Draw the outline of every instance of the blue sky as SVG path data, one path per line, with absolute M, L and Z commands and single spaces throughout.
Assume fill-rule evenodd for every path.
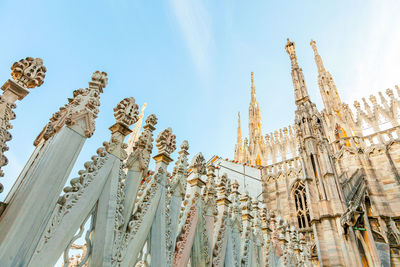
M 293 122 L 295 109 L 288 57 L 284 50 L 287 36 L 295 41 L 299 63 L 303 69 L 312 100 L 321 108 L 315 63 L 309 43 L 311 38 L 315 39 L 326 68 L 332 73 L 343 100 L 350 103 L 357 98 L 391 87 L 399 82 L 400 1 L 227 1 L 172 0 L 158 1 L 40 1 L 14 1 L 2 0 L 0 4 L 1 53 L 0 58 L 0 81 L 6 81 L 9 77 L 11 63 L 27 56 L 42 58 L 48 71 L 43 85 L 32 90 L 26 98 L 18 102 L 12 132 L 13 140 L 8 143 L 10 150 L 6 154 L 10 162 L 4 169 L 6 176 L 1 179 L 6 188 L 0 199 L 4 197 L 33 150 L 32 142 L 54 112 L 65 103 L 75 89 L 86 87 L 93 70 L 107 71 L 110 81 L 101 98 L 101 106 L 94 136 L 87 141 L 73 171 L 74 175 L 104 141 L 110 138 L 108 127 L 114 123 L 112 108 L 123 98 L 133 95 L 139 105 L 148 102 L 145 116 L 155 112 L 159 119 L 157 132 L 171 126 L 179 144 L 185 139 L 189 140 L 191 156 L 200 151 L 208 158 L 215 154 L 232 159 L 236 139 L 237 111 L 241 110 L 243 134 L 247 135 L 248 104 L 250 99 L 250 72 L 254 70 L 257 96 L 261 109 L 264 133 L 289 125 Z

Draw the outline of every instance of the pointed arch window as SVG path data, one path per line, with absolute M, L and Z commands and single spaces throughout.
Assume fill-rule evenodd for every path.
M 303 182 L 299 182 L 295 188 L 293 193 L 294 195 L 294 199 L 295 203 L 297 220 L 299 228 L 307 228 L 311 226 L 310 223 L 310 218 L 309 207 L 307 201 L 305 186 Z

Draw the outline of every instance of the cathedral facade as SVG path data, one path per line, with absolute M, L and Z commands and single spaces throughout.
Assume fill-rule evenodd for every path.
M 256 96 L 253 73 L 251 75 L 251 99 L 249 107 L 249 137 L 242 140 L 241 121 L 239 112 L 237 139 L 234 156 L 235 162 L 245 165 L 255 166 L 261 169 L 262 192 L 263 200 L 269 213 L 281 216 L 302 233 L 311 245 L 310 251 L 313 265 L 328 266 L 400 266 L 400 127 L 399 122 L 400 90 L 396 85 L 395 90 L 387 89 L 385 94 L 379 93 L 379 101 L 372 94 L 368 100 L 362 98 L 363 108 L 358 100 L 354 102 L 354 113 L 346 103 L 342 102 L 332 76 L 325 68 L 314 41 L 309 44 L 313 50 L 318 71 L 318 83 L 324 106 L 323 110 L 319 110 L 309 97 L 302 69 L 298 65 L 294 42 L 288 40 L 285 48 L 290 58 L 296 108 L 293 125 L 284 128 L 263 136 L 260 109 Z

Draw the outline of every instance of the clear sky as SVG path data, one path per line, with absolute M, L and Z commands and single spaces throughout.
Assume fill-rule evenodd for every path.
M 365 1 L 266 1 L 194 0 L 136 1 L 103 0 L 91 1 L 74 0 L 64 1 L 21 1 L 2 0 L 0 4 L 1 51 L 0 56 L 0 82 L 9 79 L 10 67 L 13 62 L 28 56 L 42 58 L 47 69 L 45 82 L 41 87 L 33 89 L 27 97 L 18 103 L 12 131 L 13 140 L 8 143 L 10 150 L 6 154 L 10 162 L 4 169 L 6 176 L 0 180 L 6 187 L 0 198 L 4 197 L 33 150 L 32 142 L 54 112 L 65 103 L 75 89 L 86 87 L 93 71 L 99 70 L 108 72 L 109 83 L 101 99 L 100 113 L 96 123 L 96 133 L 86 143 L 74 169 L 74 175 L 110 135 L 108 128 L 114 122 L 112 109 L 123 98 L 133 95 L 139 105 L 148 102 L 145 116 L 154 113 L 160 118 L 156 133 L 171 126 L 179 144 L 185 139 L 189 140 L 191 156 L 200 151 L 208 158 L 215 154 L 232 159 L 236 138 L 237 112 L 241 110 L 243 135 L 247 137 L 247 121 L 250 96 L 250 72 L 254 70 L 257 96 L 261 109 L 264 133 L 289 125 L 294 119 L 293 88 L 290 75 L 290 62 L 284 48 L 287 36 L 296 42 L 298 61 L 304 71 L 308 89 L 313 101 L 321 108 L 316 69 L 310 44 L 311 37 L 315 40 L 326 67 L 333 76 L 343 100 L 349 102 L 399 83 L 400 75 L 400 1 Z

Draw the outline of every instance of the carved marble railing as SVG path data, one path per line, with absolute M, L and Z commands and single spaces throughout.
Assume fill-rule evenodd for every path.
M 253 140 L 254 142 L 250 144 L 248 139 L 246 137 L 243 143 L 242 149 L 238 149 L 242 152 L 236 154 L 235 159 L 236 160 L 242 163 L 249 163 L 252 165 L 256 165 L 257 155 L 260 155 L 261 165 L 263 166 L 286 160 L 297 156 L 297 143 L 294 132 L 293 127 L 290 125 L 288 126 L 265 135 L 265 139 L 257 141 L 258 140 Z M 256 144 L 260 144 L 260 147 Z M 260 150 L 256 149 L 259 147 Z
M 265 135 L 265 143 L 266 159 L 265 159 L 268 164 L 273 164 L 277 162 L 284 161 L 287 159 L 297 157 L 297 144 L 293 128 L 290 124 L 289 127 L 285 127 L 283 128 Z
M 391 127 L 399 126 L 399 117 L 400 99 L 399 101 L 400 93 L 400 89 L 396 84 L 395 88 L 398 97 L 396 98 L 392 89 L 387 89 L 385 93 L 387 97 L 384 96 L 382 92 L 379 92 L 380 103 L 377 102 L 376 96 L 372 95 L 369 97 L 370 103 L 363 97 L 362 100 L 364 107 L 362 110 L 360 103 L 357 101 L 354 102 L 354 106 L 356 110 L 355 124 L 358 129 L 363 130 L 367 127 L 372 127 L 374 132 L 378 132 L 385 129 L 381 128 L 382 123 L 387 122 L 391 124 Z
M 336 152 L 340 151 L 342 147 L 349 147 L 358 148 L 356 147 L 367 149 L 374 146 L 378 145 L 385 145 L 391 141 L 391 140 L 395 140 L 399 139 L 400 135 L 400 126 L 396 126 L 391 128 L 374 133 L 362 137 L 354 136 L 350 136 L 341 138 L 333 141 L 331 144 Z
M 367 147 L 371 146 L 375 144 L 383 144 L 392 139 L 396 139 L 400 138 L 400 126 L 396 126 L 388 129 L 371 134 L 363 137 L 364 142 Z
M 282 172 L 284 172 L 290 169 L 297 169 L 301 168 L 301 161 L 300 157 L 296 157 L 289 159 L 273 164 L 265 166 L 262 170 L 262 175 L 276 175 Z

